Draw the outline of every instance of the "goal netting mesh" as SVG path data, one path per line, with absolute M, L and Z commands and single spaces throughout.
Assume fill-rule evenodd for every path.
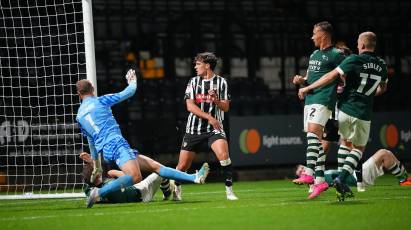
M 79 105 L 79 99 L 76 93 L 75 84 L 78 80 L 86 78 L 86 68 L 82 0 L 0 0 L 0 73 L 1 77 L 0 92 L 0 199 L 51 197 L 74 197 L 81 196 L 82 182 L 81 175 L 82 163 L 77 156 L 84 146 L 83 140 L 75 120 L 76 112 Z

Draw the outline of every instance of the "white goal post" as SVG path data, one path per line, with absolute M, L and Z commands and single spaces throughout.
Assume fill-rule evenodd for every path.
M 86 146 L 75 119 L 80 102 L 76 92 L 75 84 L 78 80 L 88 78 L 97 88 L 95 66 L 93 26 L 91 0 L 0 0 L 0 159 L 0 199 L 22 199 L 84 197 L 81 174 L 83 162 L 77 156 Z

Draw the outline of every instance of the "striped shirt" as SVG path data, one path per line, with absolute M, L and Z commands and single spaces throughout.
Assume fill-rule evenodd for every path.
M 203 79 L 202 77 L 198 76 L 191 78 L 187 86 L 184 99 L 190 99 L 194 100 L 194 102 L 202 111 L 210 114 L 220 122 L 221 127 L 223 127 L 224 113 L 222 110 L 217 107 L 217 105 L 212 102 L 211 97 L 208 93 L 208 89 L 214 89 L 216 93 L 219 100 L 230 100 L 230 97 L 228 89 L 228 85 L 226 79 L 215 74 L 212 78 L 208 79 Z M 212 131 L 219 133 L 217 130 L 213 130 L 213 126 L 209 124 L 208 120 L 205 120 L 199 117 L 192 113 L 190 113 L 187 120 L 186 133 L 199 135 L 203 133 L 208 133 Z

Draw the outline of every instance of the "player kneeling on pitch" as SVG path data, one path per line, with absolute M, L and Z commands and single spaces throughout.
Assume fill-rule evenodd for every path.
M 360 170 L 356 171 L 347 178 L 347 185 L 352 186 L 357 186 L 357 192 L 365 192 L 365 186 L 370 186 L 374 185 L 376 178 L 380 176 L 384 175 L 384 171 L 387 171 L 394 175 L 398 180 L 400 186 L 411 186 L 411 177 L 409 177 L 407 172 L 404 167 L 391 151 L 384 149 L 380 149 L 373 155 L 364 163 L 362 165 Z M 334 179 L 339 175 L 339 170 L 325 170 L 325 179 L 332 187 Z M 296 171 L 296 176 L 300 176 L 304 172 L 305 168 L 303 165 L 298 165 Z

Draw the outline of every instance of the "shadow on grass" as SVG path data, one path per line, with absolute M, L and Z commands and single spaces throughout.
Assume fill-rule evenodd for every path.
M 330 201 L 329 205 L 340 205 L 347 206 L 364 205 L 370 204 L 373 202 L 361 200 L 350 199 L 352 200 L 339 201 L 331 202 Z
M 159 201 L 155 203 L 158 205 L 162 205 L 160 206 L 167 205 L 176 205 L 193 204 L 199 204 L 212 203 L 212 201 L 200 200 L 192 200 L 186 201 L 188 200 L 185 200 L 181 201 Z
M 199 204 L 210 203 L 211 201 L 198 200 L 194 200 L 192 201 L 154 201 L 146 203 L 140 202 L 120 203 L 98 203 L 94 205 L 92 209 L 94 208 L 103 209 L 116 207 L 123 208 L 127 208 L 144 207 L 149 206 L 153 208 L 158 207 L 162 207 L 165 205 L 174 205 L 195 204 Z M 78 207 L 80 208 L 85 208 L 85 205 L 81 206 Z

